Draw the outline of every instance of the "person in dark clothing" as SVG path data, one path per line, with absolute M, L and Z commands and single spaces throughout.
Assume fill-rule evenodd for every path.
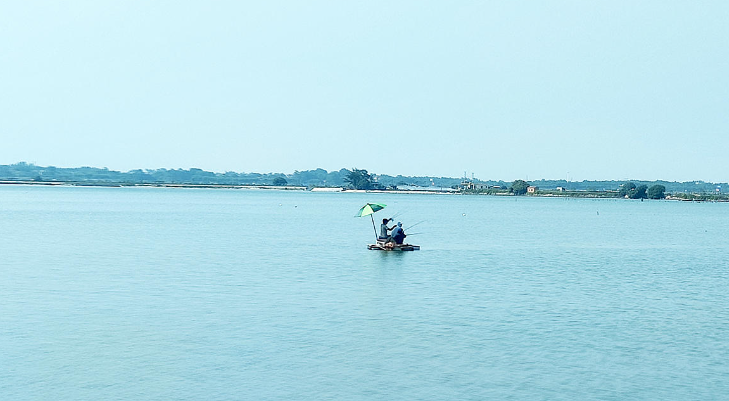
M 395 226 L 392 232 L 392 238 L 395 242 L 397 244 L 403 244 L 404 238 L 405 240 L 406 235 L 402 227 L 402 223 L 398 222 L 396 228 Z

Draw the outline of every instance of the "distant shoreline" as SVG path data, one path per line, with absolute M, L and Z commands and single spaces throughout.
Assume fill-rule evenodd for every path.
M 413 190 L 365 190 L 347 189 L 339 187 L 316 187 L 312 188 L 301 186 L 246 185 L 212 184 L 149 183 L 84 182 L 66 181 L 56 181 L 0 180 L 0 185 L 17 186 L 75 187 L 112 188 L 171 188 L 194 189 L 226 189 L 259 190 L 292 191 L 327 193 L 360 193 L 393 194 L 449 195 L 494 196 L 500 197 L 509 196 L 518 196 L 511 193 L 506 192 L 492 193 L 484 193 L 446 189 L 435 190 L 431 189 Z M 553 191 L 541 191 L 533 194 L 522 195 L 518 197 L 529 197 L 587 199 L 624 199 L 611 192 L 601 191 L 588 192 L 584 191 L 568 191 L 557 193 Z M 675 194 L 667 194 L 663 200 L 674 201 L 707 202 L 729 202 L 729 195 Z
M 701 197 L 714 199 L 729 196 L 729 183 L 712 183 L 699 180 L 680 182 L 676 181 L 628 179 L 622 180 L 588 180 L 576 181 L 557 179 L 516 180 L 512 182 L 490 179 L 467 178 L 466 172 L 462 178 L 427 176 L 397 176 L 369 173 L 365 170 L 343 168 L 339 170 L 329 171 L 319 168 L 313 170 L 295 171 L 291 174 L 243 172 L 228 171 L 224 173 L 207 171 L 198 168 L 182 169 L 136 169 L 125 172 L 93 167 L 64 168 L 51 166 L 38 166 L 32 163 L 20 162 L 9 165 L 0 165 L 0 180 L 12 184 L 26 183 L 32 185 L 67 185 L 108 187 L 127 186 L 147 186 L 205 188 L 234 188 L 277 189 L 281 187 L 300 190 L 316 188 L 317 190 L 339 192 L 350 185 L 400 191 L 417 191 L 417 193 L 442 192 L 497 194 L 520 182 L 537 189 L 538 193 L 529 195 L 536 196 L 556 190 L 572 192 L 574 196 L 583 196 L 587 193 L 598 193 L 598 197 L 614 197 L 606 193 L 620 191 L 624 184 L 629 182 L 636 187 L 662 185 L 665 193 L 678 195 L 697 194 Z M 362 185 L 361 179 L 368 181 L 370 185 Z M 727 193 L 723 196 L 722 187 Z
M 367 190 L 347 189 L 339 187 L 316 187 L 312 188 L 301 186 L 247 185 L 213 184 L 191 184 L 169 183 L 110 183 L 98 182 L 50 181 L 21 181 L 1 180 L 0 185 L 16 185 L 66 187 L 86 187 L 109 188 L 177 188 L 200 189 L 244 189 L 294 191 L 303 191 L 325 193 L 385 193 L 418 194 L 462 194 L 457 191 L 435 190 Z
M 240 185 L 218 184 L 189 184 L 167 183 L 112 183 L 96 182 L 92 183 L 88 182 L 58 181 L 11 181 L 6 180 L 0 181 L 0 185 L 16 185 L 68 187 L 87 187 L 110 188 L 124 188 L 135 187 L 158 188 L 179 188 L 222 189 L 263 189 L 305 191 L 309 189 L 307 187 L 295 186 L 279 186 L 257 185 Z

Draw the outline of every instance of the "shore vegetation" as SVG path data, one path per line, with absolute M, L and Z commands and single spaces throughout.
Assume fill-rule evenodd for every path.
M 589 198 L 665 199 L 691 201 L 729 201 L 729 193 L 724 193 L 729 184 L 700 181 L 679 182 L 663 181 L 618 181 L 518 180 L 508 183 L 501 180 L 485 180 L 448 177 L 388 175 L 371 173 L 364 169 L 355 168 L 330 171 L 319 168 L 311 170 L 295 171 L 289 174 L 280 173 L 212 172 L 198 168 L 180 169 L 137 169 L 124 172 L 111 170 L 107 168 L 87 167 L 65 168 L 50 166 L 39 166 L 32 163 L 21 162 L 13 164 L 0 166 L 0 184 L 18 184 L 100 186 L 139 186 L 208 187 L 216 188 L 252 186 L 286 189 L 331 188 L 366 190 L 397 190 L 401 191 L 422 190 L 481 195 L 516 196 L 549 196 Z

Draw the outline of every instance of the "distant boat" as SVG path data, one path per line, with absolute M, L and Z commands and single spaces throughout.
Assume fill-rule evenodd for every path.
M 408 244 L 398 244 L 392 241 L 378 237 L 374 221 L 373 214 L 385 208 L 386 204 L 374 203 L 367 203 L 359 210 L 355 217 L 361 217 L 369 215 L 371 218 L 374 232 L 376 240 L 376 244 L 368 244 L 368 250 L 395 251 L 409 251 L 420 250 L 420 246 Z M 388 221 L 393 219 L 384 219 Z M 402 225 L 398 222 L 398 226 Z

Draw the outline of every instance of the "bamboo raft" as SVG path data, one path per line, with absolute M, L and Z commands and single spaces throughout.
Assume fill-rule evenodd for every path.
M 392 242 L 387 242 L 377 241 L 377 244 L 368 244 L 367 248 L 370 250 L 391 251 L 413 251 L 420 250 L 420 246 L 416 245 L 408 244 L 396 244 Z

